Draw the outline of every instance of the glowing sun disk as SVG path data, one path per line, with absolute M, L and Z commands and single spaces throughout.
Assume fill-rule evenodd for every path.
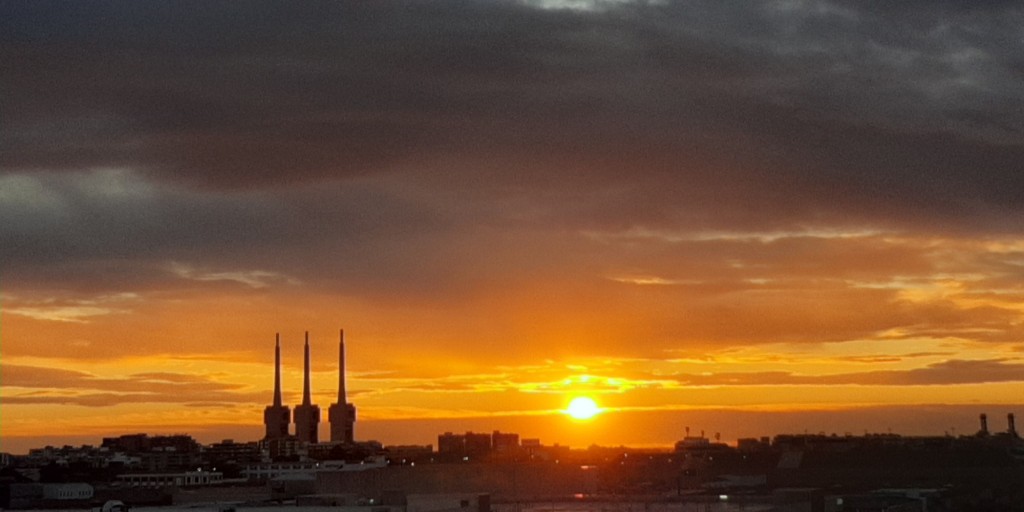
M 600 412 L 600 409 L 594 400 L 588 397 L 577 397 L 570 402 L 566 410 L 566 413 L 573 418 L 583 420 L 592 418 Z

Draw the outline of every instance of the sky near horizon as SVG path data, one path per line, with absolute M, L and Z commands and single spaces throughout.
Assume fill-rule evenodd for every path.
M 449 2 L 0 2 L 0 451 L 135 432 L 190 432 L 205 440 L 259 438 L 263 407 L 271 402 L 274 334 L 281 332 L 286 403 L 300 400 L 303 331 L 311 331 L 314 399 L 325 412 L 336 392 L 338 328 L 347 330 L 349 399 L 358 406 L 357 437 L 390 443 L 431 443 L 442 430 L 509 430 L 563 444 L 667 445 L 682 437 L 684 425 L 732 438 L 791 430 L 842 431 L 972 432 L 981 411 L 998 431 L 1007 412 L 1024 417 L 1024 12 L 1018 2 L 708 1 L 461 1 Z M 575 396 L 592 396 L 605 412 L 585 423 L 559 413 Z

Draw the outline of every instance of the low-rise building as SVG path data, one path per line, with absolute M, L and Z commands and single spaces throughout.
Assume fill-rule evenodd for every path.
M 133 487 L 184 487 L 214 485 L 223 482 L 223 473 L 210 471 L 188 471 L 176 473 L 146 473 L 124 474 L 117 476 L 117 482 Z

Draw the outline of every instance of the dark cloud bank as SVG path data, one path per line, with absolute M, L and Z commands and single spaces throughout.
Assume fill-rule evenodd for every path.
M 1015 2 L 708 2 L 602 4 L 599 9 L 546 9 L 518 2 L 74 2 L 6 2 L 0 5 L 0 80 L 4 120 L 0 127 L 0 260 L 16 290 L 37 287 L 127 290 L 168 285 L 172 261 L 192 266 L 196 273 L 235 270 L 276 272 L 307 284 L 393 299 L 395 289 L 434 299 L 482 287 L 515 289 L 516 281 L 578 273 L 599 280 L 611 269 L 694 269 L 726 275 L 723 263 L 753 246 L 718 251 L 713 243 L 677 244 L 675 254 L 639 243 L 603 246 L 578 241 L 583 230 L 615 232 L 634 228 L 745 231 L 867 227 L 919 235 L 1012 236 L 1020 231 L 1024 191 L 1024 42 L 1019 38 L 1024 12 Z M 890 270 L 912 257 L 900 274 L 935 271 L 934 255 L 902 250 L 875 258 Z M 840 259 L 806 250 L 793 273 L 803 279 Z M 780 244 L 760 244 L 745 269 L 771 263 Z M 914 319 L 896 319 L 849 328 L 864 336 Z M 711 301 L 706 319 L 728 310 Z M 879 291 L 879 309 L 896 294 Z
M 884 7 L 858 2 L 682 2 L 614 5 L 596 11 L 541 9 L 515 2 L 463 2 L 199 3 L 191 6 L 160 2 L 6 3 L 3 27 L 5 108 L 3 168 L 9 171 L 127 167 L 163 179 L 219 188 L 243 188 L 405 169 L 425 172 L 454 169 L 486 174 L 485 179 L 543 187 L 546 182 L 632 182 L 637 176 L 679 192 L 720 195 L 727 205 L 771 205 L 786 196 L 800 215 L 930 217 L 999 229 L 998 216 L 1020 214 L 1022 101 L 1021 9 L 1013 3 L 906 3 Z

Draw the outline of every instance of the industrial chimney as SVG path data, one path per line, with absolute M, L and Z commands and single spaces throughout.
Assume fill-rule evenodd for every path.
M 331 433 L 331 442 L 354 444 L 354 424 L 356 417 L 356 410 L 354 405 L 347 402 L 345 379 L 345 353 L 344 332 L 342 328 L 339 332 L 339 367 L 338 374 L 339 378 L 337 402 L 330 405 L 328 410 Z
M 1017 432 L 1015 426 L 1015 418 L 1013 413 L 1008 413 L 1007 417 L 1008 423 L 1008 432 L 1012 437 L 1017 437 Z
M 275 336 L 275 374 L 273 403 L 265 408 L 264 415 L 265 435 L 265 439 L 269 440 L 276 439 L 282 439 L 288 437 L 289 424 L 291 415 L 288 407 L 283 405 L 282 401 L 281 378 L 280 368 L 281 364 L 280 357 L 280 337 L 277 333 Z
M 987 415 L 985 413 L 981 413 L 979 418 L 980 420 L 980 430 L 978 433 L 979 436 L 988 436 L 989 434 L 987 419 Z
M 300 441 L 308 443 L 318 443 L 318 428 L 320 420 L 320 408 L 311 402 L 310 365 L 310 353 L 308 330 L 305 334 L 304 359 L 304 378 L 303 399 L 302 404 L 295 407 L 294 418 L 296 426 L 296 436 Z

